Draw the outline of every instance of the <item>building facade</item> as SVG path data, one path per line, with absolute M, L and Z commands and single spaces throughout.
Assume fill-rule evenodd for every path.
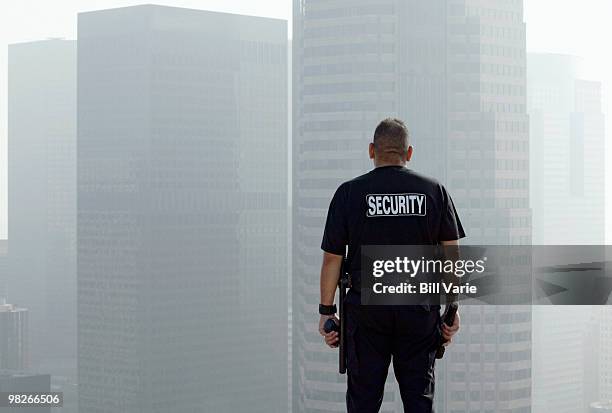
M 601 108 L 601 83 L 580 79 L 580 59 L 571 56 L 555 54 L 534 53 L 528 55 L 528 110 L 530 117 L 530 149 L 532 157 L 530 164 L 530 200 L 533 212 L 534 244 L 563 245 L 587 244 L 602 245 L 605 241 L 605 207 L 604 192 L 600 189 L 605 187 L 604 146 L 604 118 Z M 548 306 L 535 306 L 534 312 L 534 412 L 547 411 L 571 412 L 584 410 L 598 393 L 595 389 L 604 389 L 605 385 L 597 380 L 605 380 L 605 340 L 600 341 L 605 335 L 603 320 L 605 310 L 587 306 L 574 306 L 566 308 L 555 308 Z M 584 340 L 592 327 L 596 326 L 597 336 L 588 335 L 589 341 Z M 592 358 L 600 358 L 599 362 L 591 363 Z M 552 345 L 553 341 L 562 344 Z
M 78 309 L 79 409 L 90 412 L 163 412 L 170 411 L 260 412 L 287 411 L 287 132 L 287 30 L 286 21 L 160 6 L 138 6 L 79 14 L 78 101 Z
M 605 178 L 604 155 L 605 130 L 601 102 L 601 83 L 580 79 L 579 60 L 571 56 L 552 54 L 530 54 L 528 78 L 528 110 L 530 115 L 531 133 L 530 143 L 532 155 L 531 166 L 531 203 L 533 211 L 534 244 L 566 245 L 583 244 L 603 245 L 605 239 L 605 204 L 603 187 Z

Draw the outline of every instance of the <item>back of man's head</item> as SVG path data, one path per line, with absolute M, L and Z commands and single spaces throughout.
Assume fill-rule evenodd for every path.
M 377 158 L 387 161 L 394 161 L 398 160 L 403 161 L 406 155 L 409 145 L 409 134 L 406 126 L 403 121 L 395 118 L 387 118 L 380 122 L 375 131 L 373 140 L 374 148 Z

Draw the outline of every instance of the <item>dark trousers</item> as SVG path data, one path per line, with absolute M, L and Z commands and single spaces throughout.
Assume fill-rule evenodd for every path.
M 348 413 L 369 413 L 378 412 L 381 407 L 389 365 L 392 360 L 394 371 L 399 385 L 404 411 L 410 413 L 433 412 L 435 352 L 440 342 L 440 315 L 438 309 L 429 311 L 417 306 L 404 307 L 394 306 L 363 306 L 347 303 L 346 308 L 346 343 L 348 386 L 346 397 Z

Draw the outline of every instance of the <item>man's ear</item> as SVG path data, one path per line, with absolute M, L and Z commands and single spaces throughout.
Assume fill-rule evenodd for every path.
M 409 146 L 406 155 L 406 160 L 408 163 L 411 159 L 413 152 L 413 148 L 410 144 Z
M 370 159 L 374 159 L 375 157 L 375 151 L 374 144 L 372 143 L 370 143 L 368 148 L 369 156 Z

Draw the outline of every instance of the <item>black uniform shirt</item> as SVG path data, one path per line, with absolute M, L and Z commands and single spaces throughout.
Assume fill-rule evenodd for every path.
M 438 245 L 441 241 L 456 240 L 466 236 L 451 198 L 445 188 L 435 180 L 424 176 L 402 166 L 383 166 L 342 184 L 335 193 L 329 207 L 321 248 L 327 252 L 338 255 L 345 255 L 345 245 L 349 246 L 347 261 L 347 271 L 356 277 L 360 272 L 360 245 Z

